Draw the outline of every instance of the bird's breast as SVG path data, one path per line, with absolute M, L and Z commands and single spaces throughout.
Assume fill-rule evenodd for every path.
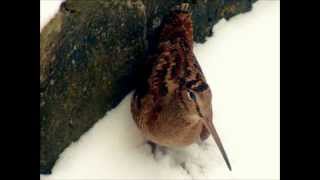
M 177 121 L 177 119 L 173 119 L 167 118 L 165 124 L 163 120 L 161 123 L 154 122 L 149 124 L 147 128 L 148 128 L 148 131 L 143 131 L 146 132 L 145 137 L 151 141 L 164 146 L 171 147 L 181 147 L 190 145 L 199 139 L 201 131 L 202 131 L 202 125 L 200 122 L 196 123 L 189 121 Z

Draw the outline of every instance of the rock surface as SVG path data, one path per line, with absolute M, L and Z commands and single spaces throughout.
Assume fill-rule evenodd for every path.
M 253 0 L 201 0 L 185 1 L 173 0 L 169 1 L 153 0 L 67 0 L 61 6 L 59 11 L 53 19 L 45 26 L 40 35 L 40 121 L 41 125 L 40 134 L 40 173 L 48 174 L 62 151 L 71 143 L 75 141 L 109 110 L 117 105 L 124 96 L 134 88 L 139 80 L 139 74 L 147 52 L 152 46 L 162 19 L 168 12 L 171 7 L 182 2 L 189 2 L 192 8 L 194 28 L 194 41 L 199 42 L 205 42 L 207 36 L 212 36 L 212 27 L 222 18 L 228 19 L 237 14 L 249 11 L 252 7 Z

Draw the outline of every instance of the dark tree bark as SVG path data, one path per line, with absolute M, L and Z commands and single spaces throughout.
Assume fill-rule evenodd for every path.
M 192 8 L 192 15 L 194 26 L 194 41 L 199 42 L 205 42 L 207 36 L 212 36 L 212 27 L 222 18 L 228 19 L 237 14 L 249 11 L 254 0 L 199 0 L 187 1 L 173 0 L 169 1 L 157 0 L 67 0 L 61 6 L 59 11 L 53 19 L 45 26 L 40 35 L 40 121 L 41 125 L 40 134 L 41 141 L 40 150 L 40 173 L 48 174 L 60 154 L 71 142 L 75 141 L 109 110 L 117 105 L 123 97 L 135 87 L 139 78 L 138 72 L 144 62 L 147 50 L 153 45 L 153 41 L 157 35 L 156 31 L 160 24 L 162 19 L 168 12 L 171 7 L 182 2 L 189 2 Z

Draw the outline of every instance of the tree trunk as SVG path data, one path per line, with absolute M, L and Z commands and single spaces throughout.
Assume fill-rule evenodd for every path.
M 182 2 L 178 0 L 165 1 L 161 0 L 67 0 L 61 6 L 59 11 L 53 19 L 45 26 L 40 35 L 40 121 L 41 125 L 40 134 L 41 139 L 40 150 L 40 173 L 48 174 L 60 154 L 71 142 L 75 141 L 109 110 L 117 105 L 126 94 L 135 88 L 136 83 L 139 79 L 138 72 L 144 62 L 147 50 L 152 46 L 153 40 L 157 35 L 156 31 L 160 24 L 163 16 L 167 14 L 170 8 Z M 237 14 L 249 11 L 254 0 L 189 0 L 193 12 L 192 16 L 194 25 L 194 41 L 199 42 L 205 42 L 206 37 L 212 35 L 212 27 L 222 18 L 229 18 Z

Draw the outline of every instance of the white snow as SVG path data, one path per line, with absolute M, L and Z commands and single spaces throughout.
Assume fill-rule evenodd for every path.
M 40 33 L 41 31 L 45 25 L 49 22 L 51 18 L 53 18 L 56 13 L 59 9 L 60 4 L 66 0 L 40 0 Z
M 279 118 L 280 58 L 280 19 L 280 3 L 276 0 L 259 0 L 251 12 L 237 16 L 228 21 L 220 21 L 214 28 L 214 37 L 208 39 L 206 44 L 195 44 L 195 53 L 202 67 L 213 93 L 214 122 L 222 140 L 231 162 L 233 169 L 231 173 L 226 166 L 212 138 L 208 139 L 205 145 L 200 146 L 196 144 L 184 149 L 171 149 L 164 155 L 159 152 L 153 157 L 150 146 L 144 143 L 144 140 L 134 123 L 130 113 L 130 106 L 131 93 L 114 109 L 110 111 L 76 142 L 69 146 L 61 155 L 54 167 L 51 175 L 47 176 L 41 175 L 41 180 L 55 180 L 70 179 L 74 180 L 111 179 L 195 179 L 203 178 L 218 179 L 279 179 L 279 156 L 280 141 Z M 42 10 L 41 26 L 51 18 L 58 3 L 57 2 L 47 14 Z M 55 4 L 46 0 L 42 4 Z

